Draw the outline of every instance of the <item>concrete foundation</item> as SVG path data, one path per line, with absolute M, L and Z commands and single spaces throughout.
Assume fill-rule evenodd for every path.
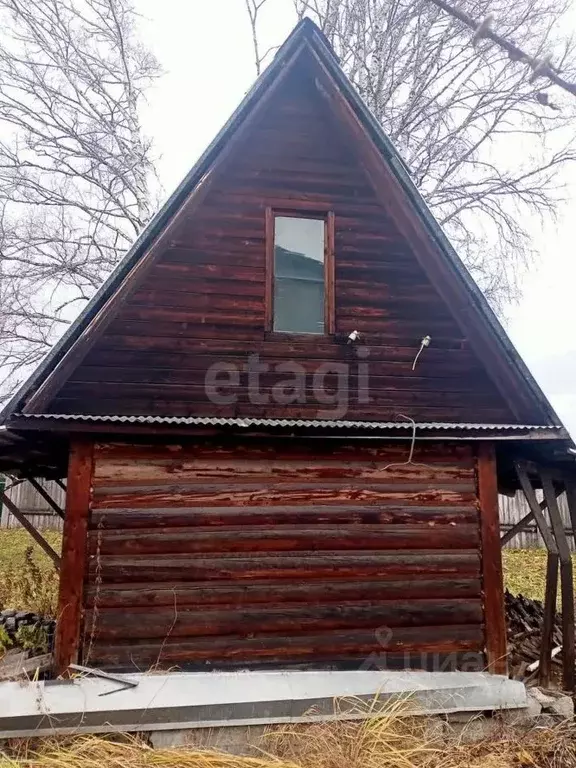
M 281 672 L 179 673 L 156 675 L 118 675 L 119 682 L 90 677 L 66 681 L 0 683 L 0 738 L 61 735 L 82 733 L 145 732 L 242 727 L 292 722 L 315 722 L 339 718 L 358 719 L 374 716 L 391 701 L 401 699 L 412 715 L 423 715 L 520 709 L 527 706 L 526 692 L 523 684 L 504 677 L 474 672 L 393 672 L 373 671 L 341 672 L 319 671 L 285 671 Z M 138 683 L 135 687 L 122 688 L 122 680 Z

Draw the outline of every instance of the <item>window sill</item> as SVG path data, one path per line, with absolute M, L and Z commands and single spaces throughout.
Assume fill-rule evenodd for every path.
M 272 340 L 277 341 L 281 340 L 289 342 L 300 342 L 307 341 L 311 342 L 320 341 L 334 341 L 335 337 L 334 334 L 322 333 L 293 333 L 277 331 L 267 331 L 265 334 L 265 340 Z

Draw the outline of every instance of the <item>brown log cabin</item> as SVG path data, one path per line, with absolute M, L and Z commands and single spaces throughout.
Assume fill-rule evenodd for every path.
M 519 488 L 518 466 L 526 467 L 531 487 L 539 486 L 538 466 L 551 474 L 555 489 L 570 484 L 574 465 L 568 434 L 417 191 L 403 162 L 351 85 L 322 32 L 308 20 L 301 21 L 218 136 L 74 324 L 4 410 L 0 432 L 0 469 L 20 477 L 67 478 L 56 657 L 59 672 L 73 661 L 111 669 L 366 668 L 367 658 L 387 667 L 472 668 L 506 672 L 506 644 L 497 494 Z

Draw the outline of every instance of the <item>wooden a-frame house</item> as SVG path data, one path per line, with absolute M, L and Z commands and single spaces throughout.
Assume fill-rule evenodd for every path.
M 56 654 L 58 671 L 77 660 L 109 668 L 307 668 L 357 668 L 375 651 L 389 667 L 448 665 L 507 670 L 497 493 L 524 488 L 533 507 L 553 509 L 558 492 L 571 491 L 574 466 L 570 438 L 415 188 L 402 161 L 349 82 L 325 38 L 309 20 L 299 24 L 214 142 L 145 230 L 120 265 L 5 410 L 0 431 L 0 470 L 21 477 L 68 478 Z M 545 502 L 537 502 L 533 488 L 544 487 Z

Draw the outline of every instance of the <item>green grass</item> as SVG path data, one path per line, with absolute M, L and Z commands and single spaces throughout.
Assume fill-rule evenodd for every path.
M 23 529 L 19 529 L 0 530 L 0 608 L 14 608 L 18 610 L 32 610 L 39 613 L 55 615 L 57 602 L 58 580 L 57 574 L 49 558 Z M 503 550 L 505 586 L 514 594 L 520 593 L 530 598 L 543 600 L 545 580 L 546 551 L 541 549 Z M 56 531 L 45 531 L 43 535 L 57 552 L 61 549 L 61 534 Z M 576 575 L 576 555 L 573 555 L 574 569 Z

